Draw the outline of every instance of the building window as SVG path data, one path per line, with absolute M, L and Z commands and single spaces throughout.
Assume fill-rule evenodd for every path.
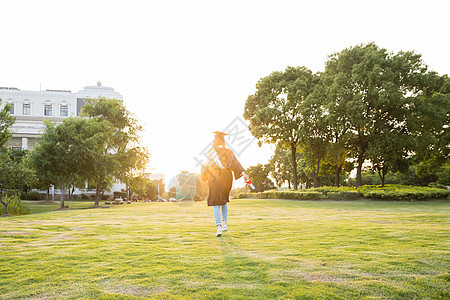
M 11 106 L 10 110 L 10 114 L 14 114 L 14 103 L 9 103 Z
M 45 105 L 44 108 L 44 115 L 47 116 L 52 116 L 52 105 Z
M 31 105 L 29 104 L 25 104 L 27 103 L 23 104 L 23 115 L 30 115 L 31 113 Z
M 66 105 L 61 105 L 60 108 L 60 116 L 68 116 L 68 106 Z

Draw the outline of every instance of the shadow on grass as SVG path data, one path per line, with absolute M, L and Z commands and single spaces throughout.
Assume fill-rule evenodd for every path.
M 249 254 L 239 248 L 232 237 L 224 235 L 220 239 L 220 243 L 224 264 L 228 274 L 232 282 L 246 282 L 250 285 L 265 284 L 269 282 L 269 277 L 267 273 L 266 266 L 263 264 L 258 262 L 250 257 Z

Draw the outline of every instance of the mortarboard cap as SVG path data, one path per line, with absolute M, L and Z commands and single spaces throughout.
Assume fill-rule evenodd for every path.
M 214 131 L 216 132 L 212 132 L 215 134 L 214 143 L 214 147 L 218 148 L 226 146 L 225 145 L 225 138 L 224 140 L 225 135 L 229 135 L 228 134 L 218 131 Z
M 214 131 L 216 132 L 213 132 L 216 136 L 222 138 L 227 135 L 229 134 L 222 132 L 218 131 Z

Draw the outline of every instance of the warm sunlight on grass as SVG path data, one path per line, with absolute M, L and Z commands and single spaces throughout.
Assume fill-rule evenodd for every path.
M 307 201 L 269 200 L 233 200 L 229 207 L 229 231 L 221 238 L 216 238 L 212 210 L 203 203 L 144 203 L 116 206 L 106 209 L 82 209 L 92 203 L 69 204 L 74 210 L 45 212 L 44 205 L 39 209 L 35 206 L 29 210 L 39 213 L 17 217 L 0 218 L 0 294 L 2 299 L 73 298 L 134 299 L 142 298 L 179 299 L 219 298 L 246 299 L 286 298 L 335 299 L 363 298 L 370 299 L 437 299 L 450 297 L 449 222 L 450 202 L 437 202 Z

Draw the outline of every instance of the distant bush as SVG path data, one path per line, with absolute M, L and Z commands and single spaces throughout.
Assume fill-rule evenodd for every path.
M 41 194 L 39 192 L 35 191 L 29 191 L 24 197 L 24 199 L 29 200 L 41 200 L 42 198 Z
M 18 215 L 29 214 L 29 210 L 23 206 L 23 205 L 19 197 L 14 197 L 16 198 L 12 199 L 8 206 L 8 213 L 11 215 Z M 0 215 L 1 215 L 5 214 L 5 210 L 4 205 L 0 205 Z
M 387 185 L 383 187 L 379 185 L 366 185 L 357 189 L 353 187 L 325 187 L 303 190 L 289 190 L 279 191 L 273 190 L 260 193 L 242 193 L 237 196 L 238 199 L 248 198 L 252 199 L 283 199 L 306 200 L 317 200 L 321 199 L 340 200 L 354 200 L 363 198 L 377 200 L 400 201 L 400 200 L 407 201 L 429 200 L 446 198 L 450 196 L 450 190 L 426 187 L 417 187 L 397 185 Z
M 446 198 L 450 195 L 450 191 L 436 188 L 424 187 L 419 187 L 396 185 L 387 185 L 383 187 L 379 186 L 363 186 L 357 189 L 362 194 L 364 198 L 379 200 L 401 200 L 412 201 L 425 200 Z
M 259 199 L 259 193 L 241 193 L 236 196 L 237 199 Z
M 86 200 L 90 199 L 89 198 L 89 196 L 87 194 L 83 193 L 81 195 L 81 199 Z
M 436 183 L 432 183 L 434 184 L 431 184 L 427 187 L 433 188 L 437 188 L 446 190 L 449 188 L 445 185 L 440 184 Z
M 266 198 L 288 199 L 301 200 L 319 200 L 321 197 L 321 193 L 316 191 L 310 190 L 306 190 L 290 191 L 292 190 L 284 191 L 275 191 L 271 190 L 273 191 L 267 191 L 262 194 L 266 194 Z
M 271 191 L 267 191 L 260 193 L 242 193 L 238 195 L 239 199 L 247 198 L 266 199 L 283 199 L 304 200 L 319 200 L 321 197 L 321 193 L 316 191 L 308 190 L 301 190 L 295 191 L 291 190 L 283 191 L 269 190 Z
M 315 188 L 310 190 L 316 191 L 322 193 L 322 199 L 339 200 L 354 200 L 362 197 L 361 193 L 354 187 L 318 187 L 320 188 Z
M 70 197 L 71 200 L 79 200 L 80 198 L 80 196 L 75 194 L 72 194 Z
M 126 193 L 124 192 L 116 192 L 112 193 L 114 194 L 114 199 L 117 198 L 123 197 L 122 198 L 122 199 L 126 198 Z
M 106 194 L 102 195 L 101 199 L 102 197 L 102 200 L 107 200 L 111 197 L 110 196 L 109 194 Z

